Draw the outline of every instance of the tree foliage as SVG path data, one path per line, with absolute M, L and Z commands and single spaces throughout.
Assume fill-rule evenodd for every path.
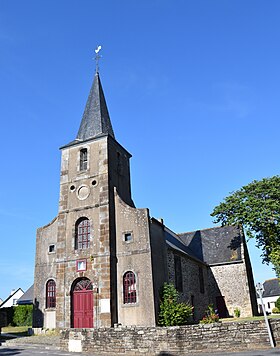
M 248 237 L 255 237 L 257 246 L 262 249 L 263 262 L 271 262 L 274 266 L 277 275 L 280 276 L 280 176 L 274 176 L 270 178 L 265 178 L 259 181 L 256 180 L 238 190 L 227 197 L 219 205 L 215 207 L 211 215 L 215 218 L 214 222 L 224 225 L 240 225 L 244 228 L 245 232 Z
M 188 304 L 184 303 L 178 303 L 179 297 L 179 293 L 172 284 L 164 283 L 162 291 L 162 296 L 160 305 L 159 318 L 159 325 L 163 326 L 167 326 L 184 325 L 188 323 L 188 319 L 192 314 L 192 306 Z
M 275 305 L 275 307 L 279 309 L 280 311 L 280 297 L 276 300 Z
M 31 326 L 32 324 L 32 320 L 33 306 L 31 305 L 19 305 L 14 307 L 13 324 L 16 326 Z

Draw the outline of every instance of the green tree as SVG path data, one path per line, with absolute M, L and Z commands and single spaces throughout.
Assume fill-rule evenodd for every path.
M 184 325 L 188 323 L 188 319 L 192 314 L 192 306 L 188 304 L 184 303 L 178 303 L 179 297 L 179 293 L 172 284 L 164 283 L 162 290 L 162 296 L 160 304 L 159 319 L 159 325 L 163 326 L 167 326 Z
M 214 222 L 224 225 L 232 225 L 237 224 L 243 227 L 247 237 L 255 237 L 257 247 L 262 248 L 262 253 L 263 261 L 267 263 L 271 262 L 274 266 L 277 276 L 280 276 L 280 176 L 274 176 L 270 178 L 265 178 L 259 181 L 255 180 L 249 184 L 243 187 L 225 198 L 223 202 L 216 206 L 211 214 L 215 218 Z
M 279 309 L 280 311 L 280 297 L 276 300 L 275 305 L 275 307 Z
M 19 305 L 14 307 L 13 306 L 14 311 L 13 320 L 13 324 L 16 326 L 31 326 L 32 324 L 32 320 L 33 306 L 31 305 Z

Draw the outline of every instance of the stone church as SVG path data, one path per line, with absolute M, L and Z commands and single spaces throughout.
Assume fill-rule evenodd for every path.
M 163 220 L 158 220 L 150 216 L 149 209 L 137 209 L 132 201 L 130 179 L 130 154 L 115 138 L 98 72 L 96 72 L 76 138 L 61 148 L 60 194 L 58 215 L 48 224 L 37 230 L 34 291 L 34 327 L 57 328 L 87 328 L 110 327 L 118 323 L 124 325 L 153 326 L 157 324 L 157 318 L 159 307 L 160 291 L 165 281 L 174 284 L 179 292 L 181 300 L 191 303 L 194 308 L 193 321 L 200 320 L 209 304 L 213 303 L 218 310 L 221 317 L 232 316 L 235 308 L 240 308 L 242 317 L 256 314 L 257 309 L 253 277 L 247 248 L 242 230 L 237 226 L 218 227 L 187 233 L 175 233 L 165 226 Z

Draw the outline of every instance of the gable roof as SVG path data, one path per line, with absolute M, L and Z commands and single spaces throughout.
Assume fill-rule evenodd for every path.
M 178 234 L 181 239 L 197 258 L 210 265 L 213 264 L 228 263 L 242 260 L 241 255 L 241 249 L 242 237 L 240 228 L 237 226 L 224 226 L 222 227 L 215 227 L 207 229 Z
M 33 285 L 18 299 L 17 303 L 18 305 L 31 304 L 33 303 L 33 297 L 34 289 L 34 285 Z
M 1 307 L 3 307 L 6 302 L 10 300 L 10 298 L 11 300 L 13 296 L 20 290 L 21 290 L 23 294 L 25 292 L 20 288 L 19 288 L 12 293 L 4 300 L 0 306 Z
M 280 280 L 277 278 L 273 278 L 275 279 L 270 279 L 265 281 L 263 284 L 264 290 L 263 297 L 267 297 L 278 296 L 280 297 L 280 286 L 279 282 Z
M 164 227 L 164 234 L 166 243 L 169 247 L 178 252 L 185 254 L 189 257 L 199 262 L 202 262 L 203 264 L 203 261 L 199 260 L 188 246 L 186 246 L 179 236 L 165 226 Z

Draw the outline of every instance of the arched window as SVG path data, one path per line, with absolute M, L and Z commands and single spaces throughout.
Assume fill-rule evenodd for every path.
M 125 273 L 123 277 L 123 288 L 124 304 L 127 304 L 136 303 L 137 299 L 136 286 L 136 281 L 135 274 L 131 271 L 129 271 Z
M 76 224 L 75 235 L 75 249 L 84 249 L 89 248 L 90 234 L 90 223 L 88 219 L 86 218 L 82 218 L 78 220 Z
M 72 285 L 73 292 L 78 292 L 78 291 L 82 292 L 86 291 L 93 290 L 93 286 L 91 281 L 88 279 L 84 277 L 84 278 L 78 280 L 74 282 L 73 287 Z
M 80 169 L 81 171 L 86 170 L 87 170 L 88 162 L 88 153 L 86 148 L 84 148 L 80 150 Z
M 51 279 L 51 280 L 48 281 L 46 287 L 46 308 L 55 308 L 56 306 L 56 285 L 55 281 Z

